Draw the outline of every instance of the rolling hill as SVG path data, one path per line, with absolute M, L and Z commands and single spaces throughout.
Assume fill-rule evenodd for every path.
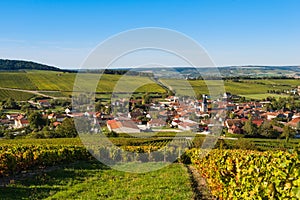
M 30 61 L 16 60 L 0 59 L 0 70 L 3 71 L 7 71 L 26 70 L 43 70 L 58 71 L 62 71 L 62 70 L 56 67 L 46 65 Z

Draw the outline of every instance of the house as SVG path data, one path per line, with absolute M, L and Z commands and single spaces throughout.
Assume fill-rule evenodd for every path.
M 296 129 L 298 125 L 300 122 L 300 116 L 299 118 L 295 118 L 293 119 L 289 122 L 287 124 L 293 128 Z
M 130 121 L 122 121 L 112 120 L 108 120 L 107 122 L 107 126 L 110 131 L 113 131 L 117 133 L 140 133 L 140 129 L 138 127 L 134 122 Z
M 171 123 L 171 126 L 176 127 L 178 126 L 181 121 L 178 119 L 173 119 Z
M 165 100 L 171 102 L 175 102 L 179 100 L 179 98 L 175 96 L 170 96 L 166 98 L 165 99 Z
M 226 100 L 231 98 L 232 96 L 232 94 L 228 92 L 225 92 L 223 95 L 223 99 L 227 99 Z
M 80 113 L 70 113 L 66 115 L 62 115 L 64 114 L 60 115 L 60 117 L 65 117 L 63 118 L 67 117 L 67 116 L 72 118 L 77 117 L 82 117 L 86 114 L 84 113 L 78 112 Z M 57 117 L 58 119 L 58 116 Z
M 274 112 L 271 112 L 267 113 L 267 120 L 271 120 L 277 118 L 279 114 L 279 113 Z
M 258 127 L 259 127 L 263 124 L 264 120 L 262 119 L 253 119 L 252 122 L 254 124 Z
M 147 122 L 147 127 L 151 128 L 156 127 L 162 127 L 167 125 L 165 124 L 167 124 L 165 120 L 161 119 L 151 119 L 151 120 Z
M 178 124 L 178 128 L 185 131 L 197 131 L 199 130 L 199 126 L 196 122 L 192 123 L 194 122 L 190 122 L 186 121 L 187 122 L 182 122 Z
M 290 111 L 286 111 L 283 113 L 286 118 L 291 119 L 293 117 L 293 113 Z
M 234 124 L 236 128 L 237 127 L 241 128 L 243 126 L 241 120 L 239 119 L 226 119 L 225 122 L 225 126 L 229 129 L 231 129 Z
M 61 122 L 67 117 L 67 115 L 61 114 L 57 114 L 56 117 L 56 121 Z
M 68 107 L 67 109 L 66 107 L 65 112 L 67 114 L 71 113 L 71 111 Z
M 21 128 L 29 126 L 29 121 L 26 119 L 22 118 L 19 118 L 15 119 L 14 129 L 15 128 Z
M 19 115 L 18 113 L 13 113 L 15 114 L 8 114 L 6 115 L 7 119 L 12 120 L 16 119 Z
M 60 125 L 62 125 L 60 124 L 62 123 L 57 121 L 53 123 L 53 126 L 56 127 Z
M 300 118 L 300 113 L 295 113 L 292 117 L 292 119 L 299 118 Z
M 235 134 L 242 134 L 243 132 L 242 128 L 237 126 L 234 124 L 228 129 L 228 133 Z
M 51 106 L 50 102 L 46 99 L 42 99 L 44 100 L 39 100 L 37 101 L 40 107 L 47 108 L 51 107 Z
M 227 104 L 226 106 L 226 110 L 231 111 L 235 110 L 236 109 L 236 105 L 234 104 Z
M 55 113 L 52 113 L 47 116 L 47 117 L 49 120 L 54 119 L 56 119 L 56 117 Z

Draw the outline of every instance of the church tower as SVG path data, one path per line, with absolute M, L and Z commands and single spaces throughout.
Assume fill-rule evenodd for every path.
M 207 98 L 207 97 L 204 93 L 202 97 L 203 97 L 202 104 L 201 108 L 202 106 L 202 112 L 207 112 L 208 111 Z

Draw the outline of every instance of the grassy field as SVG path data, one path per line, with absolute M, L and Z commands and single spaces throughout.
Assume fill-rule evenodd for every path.
M 107 167 L 96 161 L 85 162 L 81 161 L 74 164 L 64 166 L 50 172 L 39 174 L 33 177 L 21 180 L 17 180 L 5 187 L 0 187 L 1 199 L 193 199 L 194 195 L 191 184 L 190 178 L 186 168 L 180 164 L 173 164 L 158 171 L 141 174 L 133 174 L 114 170 Z M 134 165 L 131 167 L 138 167 Z

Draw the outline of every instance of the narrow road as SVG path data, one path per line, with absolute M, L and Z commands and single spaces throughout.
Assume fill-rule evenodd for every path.
M 159 79 L 152 77 L 150 77 L 151 80 L 166 90 L 167 92 L 172 91 L 172 90 L 171 86 L 168 86 L 162 83 Z

